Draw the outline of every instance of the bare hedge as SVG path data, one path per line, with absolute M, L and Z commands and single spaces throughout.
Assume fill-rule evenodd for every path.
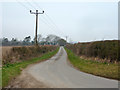
M 58 46 L 37 46 L 39 47 L 31 46 L 25 46 L 21 47 L 12 47 L 12 49 L 8 52 L 10 53 L 7 52 L 4 54 L 2 56 L 3 65 L 9 63 L 21 62 L 22 60 L 26 60 L 36 57 L 38 57 L 45 53 L 55 50 L 57 47 Z
M 70 49 L 75 53 L 80 56 L 83 55 L 85 55 L 87 57 L 98 57 L 98 58 L 110 60 L 110 62 L 117 61 L 119 61 L 120 57 L 119 55 L 119 51 L 118 50 L 120 49 L 120 45 L 117 44 L 119 44 L 118 40 L 108 40 L 104 41 L 100 41 L 92 42 L 84 43 L 70 44 L 66 46 L 69 50 Z

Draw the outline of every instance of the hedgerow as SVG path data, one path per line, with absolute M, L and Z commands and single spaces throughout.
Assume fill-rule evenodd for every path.
M 100 41 L 92 42 L 84 43 L 70 44 L 65 46 L 69 49 L 70 49 L 76 54 L 80 56 L 83 55 L 87 57 L 97 57 L 101 59 L 105 59 L 111 61 L 109 62 L 119 61 L 120 58 L 119 53 L 120 46 L 119 44 L 118 46 L 119 42 L 118 40 L 107 40 L 105 41 Z
M 56 46 L 37 46 L 39 47 L 31 46 L 23 46 L 19 47 L 12 47 L 12 49 L 8 52 L 10 53 L 6 53 L 2 55 L 2 57 L 3 65 L 11 63 L 20 62 L 24 60 L 27 60 L 35 57 L 39 57 L 43 54 L 54 50 L 58 47 Z

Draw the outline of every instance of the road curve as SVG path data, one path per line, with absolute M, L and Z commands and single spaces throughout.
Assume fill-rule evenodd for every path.
M 112 80 L 100 77 L 85 73 L 79 71 L 70 66 L 67 61 L 67 54 L 63 47 L 60 47 L 60 49 L 58 53 L 54 56 L 48 60 L 34 65 L 27 70 L 27 74 L 28 73 L 38 81 L 42 82 L 48 86 L 52 88 L 118 88 L 118 81 L 116 80 Z

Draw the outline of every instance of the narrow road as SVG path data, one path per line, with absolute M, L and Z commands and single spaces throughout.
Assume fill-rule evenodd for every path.
M 36 64 L 32 66 L 28 69 L 27 68 L 27 73 L 29 74 L 39 82 L 41 82 L 45 84 L 49 87 L 58 88 L 118 88 L 118 82 L 117 80 L 113 80 L 99 77 L 89 74 L 81 72 L 75 69 L 68 64 L 67 58 L 67 54 L 63 47 L 61 47 L 58 53 L 53 57 L 46 61 Z

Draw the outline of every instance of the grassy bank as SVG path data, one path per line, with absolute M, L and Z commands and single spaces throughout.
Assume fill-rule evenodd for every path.
M 27 67 L 28 65 L 41 61 L 45 60 L 51 57 L 57 53 L 59 49 L 57 47 L 57 49 L 51 52 L 50 52 L 44 54 L 40 57 L 35 58 L 30 60 L 25 60 L 19 63 L 10 64 L 6 64 L 2 69 L 2 87 L 3 87 L 7 86 L 11 79 L 12 79 L 21 73 L 22 69 Z
M 95 75 L 104 77 L 112 79 L 118 79 L 118 64 L 107 63 L 103 63 L 95 61 L 89 60 L 84 60 L 80 58 L 80 57 L 76 55 L 70 50 L 66 48 L 64 49 L 66 50 L 68 55 L 68 59 L 69 59 L 72 65 L 81 71 Z

